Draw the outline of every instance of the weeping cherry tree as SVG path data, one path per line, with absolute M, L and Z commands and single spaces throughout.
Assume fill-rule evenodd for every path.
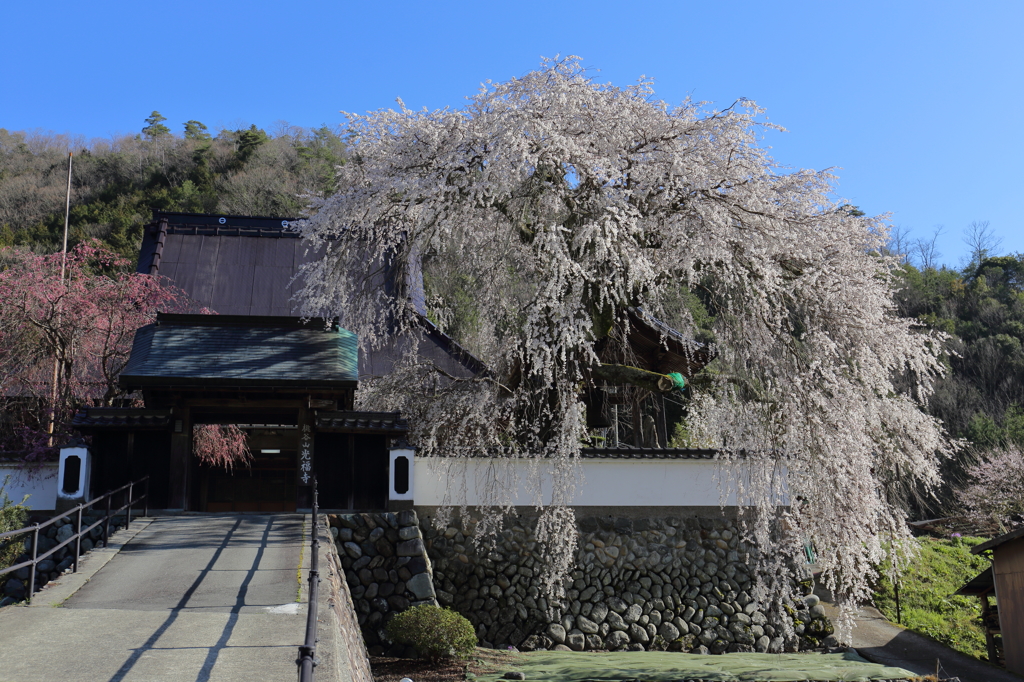
M 937 478 L 936 459 L 950 447 L 939 424 L 921 409 L 941 368 L 938 339 L 895 315 L 890 275 L 898 263 L 884 254 L 887 226 L 835 199 L 831 173 L 781 170 L 759 144 L 762 111 L 748 100 L 719 111 L 687 100 L 676 107 L 655 99 L 649 80 L 624 88 L 598 83 L 571 57 L 504 83 L 486 83 L 462 110 L 414 111 L 404 108 L 348 116 L 353 161 L 339 168 L 339 192 L 315 205 L 300 230 L 322 257 L 306 267 L 303 300 L 308 315 L 342 318 L 367 347 L 405 348 L 402 360 L 391 374 L 363 384 L 360 401 L 367 409 L 400 409 L 410 417 L 421 457 L 488 452 L 498 459 L 528 458 L 533 464 L 531 486 L 539 512 L 538 542 L 548 555 L 549 583 L 555 594 L 574 558 L 576 529 L 570 502 L 578 479 L 576 463 L 588 436 L 582 394 L 597 384 L 631 384 L 664 391 L 664 377 L 632 366 L 601 364 L 602 348 L 623 342 L 632 309 L 671 319 L 685 336 L 697 334 L 690 308 L 680 304 L 679 290 L 700 296 L 712 318 L 717 358 L 711 368 L 691 380 L 690 432 L 723 451 L 724 489 L 741 494 L 746 538 L 758 548 L 758 599 L 781 608 L 806 540 L 814 541 L 823 577 L 847 611 L 868 596 L 874 568 L 905 536 L 904 512 L 885 490 L 893 475 L 928 486 Z M 410 302 L 408 287 L 421 263 L 432 322 L 455 335 L 487 368 L 471 378 L 453 376 L 416 351 L 425 324 Z M 495 516 L 508 510 L 510 485 L 492 485 Z M 383 271 L 392 273 L 393 286 L 381 287 Z M 788 486 L 789 504 L 780 504 L 780 487 Z M 543 477 L 554 484 L 542 495 Z

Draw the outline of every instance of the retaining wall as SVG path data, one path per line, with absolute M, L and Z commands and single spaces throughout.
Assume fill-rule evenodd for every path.
M 476 524 L 456 524 L 437 530 L 425 514 L 421 523 L 439 602 L 465 615 L 475 627 L 483 647 L 504 648 L 512 646 L 527 650 L 540 648 L 662 650 L 754 651 L 773 652 L 835 644 L 831 625 L 813 596 L 806 601 L 797 595 L 789 611 L 774 615 L 752 599 L 748 562 L 751 549 L 740 538 L 734 523 L 726 518 L 668 516 L 649 518 L 586 516 L 579 518 L 579 547 L 563 604 L 547 603 L 540 584 L 543 565 L 535 554 L 534 519 L 522 516 L 495 537 L 493 546 L 472 544 Z M 784 639 L 781 618 L 789 619 L 800 636 Z
M 317 657 L 322 659 L 326 669 L 334 673 L 332 679 L 342 682 L 374 682 L 365 644 L 361 633 L 349 587 L 345 579 L 337 546 L 321 545 L 321 576 L 324 584 L 319 593 L 322 612 L 329 611 L 324 619 L 336 632 L 320 634 Z M 331 646 L 332 638 L 340 639 Z
M 437 604 L 431 573 L 431 563 L 424 546 L 416 512 L 412 509 L 395 513 L 336 514 L 328 516 L 357 616 L 357 620 L 370 654 L 400 656 L 406 653 L 402 647 L 393 645 L 386 636 L 385 625 L 394 614 L 423 603 Z

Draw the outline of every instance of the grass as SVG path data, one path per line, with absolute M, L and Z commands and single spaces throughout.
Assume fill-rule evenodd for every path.
M 977 597 L 957 596 L 952 594 L 990 565 L 988 559 L 971 554 L 969 549 L 987 540 L 983 538 L 938 539 L 919 538 L 920 553 L 911 563 L 900 582 L 902 626 L 980 660 L 987 660 L 984 631 L 980 623 L 981 607 Z M 897 622 L 894 592 L 891 583 L 883 578 L 875 594 L 875 605 L 891 622 Z
M 867 662 L 854 654 L 730 654 L 710 656 L 665 652 L 584 652 L 540 651 L 526 653 L 508 652 L 477 648 L 468 659 L 433 662 L 422 660 L 371 658 L 373 673 L 376 682 L 399 682 L 404 676 L 422 682 L 504 682 L 503 675 L 510 671 L 523 672 L 527 682 L 601 682 L 642 680 L 646 682 L 666 682 L 695 678 L 725 682 L 756 680 L 760 682 L 853 681 L 904 679 L 921 680 L 908 671 Z

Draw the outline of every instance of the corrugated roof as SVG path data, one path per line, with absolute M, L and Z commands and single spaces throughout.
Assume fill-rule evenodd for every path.
M 1024 537 L 1024 525 L 1003 535 L 999 536 L 979 545 L 976 546 L 971 549 L 972 554 L 980 554 L 985 551 L 993 549 L 1005 543 L 1019 538 Z
M 165 429 L 169 428 L 171 417 L 171 410 L 153 410 L 129 408 L 87 408 L 77 412 L 72 419 L 72 425 L 76 428 L 86 431 L 93 430 L 130 428 L 134 430 L 145 429 Z
M 317 414 L 316 425 L 318 431 L 333 431 L 406 434 L 408 431 L 408 422 L 398 413 L 338 411 L 340 412 L 321 412 Z
M 994 581 L 994 576 L 992 566 L 988 566 L 984 571 L 968 582 L 956 592 L 954 594 L 967 596 L 976 595 L 984 595 L 993 592 L 995 588 Z
M 317 256 L 291 227 L 292 219 L 162 212 L 156 211 L 152 224 L 146 225 L 137 267 L 138 272 L 167 277 L 198 303 L 221 314 L 290 316 L 302 314 L 298 304 L 292 298 L 302 285 L 301 281 L 293 281 L 301 266 Z
M 136 333 L 130 358 L 120 378 L 121 387 L 131 389 L 153 386 L 256 386 L 354 388 L 357 382 L 358 362 L 357 337 L 350 332 L 335 326 L 328 328 L 321 319 L 303 322 L 301 318 L 215 315 L 178 315 L 160 314 L 156 323 L 142 328 Z

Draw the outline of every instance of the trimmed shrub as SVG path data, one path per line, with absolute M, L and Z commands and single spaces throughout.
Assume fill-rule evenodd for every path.
M 390 638 L 400 644 L 413 646 L 421 656 L 433 660 L 445 658 L 464 658 L 472 653 L 478 642 L 472 625 L 465 617 L 453 611 L 428 604 L 422 604 L 396 615 L 387 625 L 387 632 Z

